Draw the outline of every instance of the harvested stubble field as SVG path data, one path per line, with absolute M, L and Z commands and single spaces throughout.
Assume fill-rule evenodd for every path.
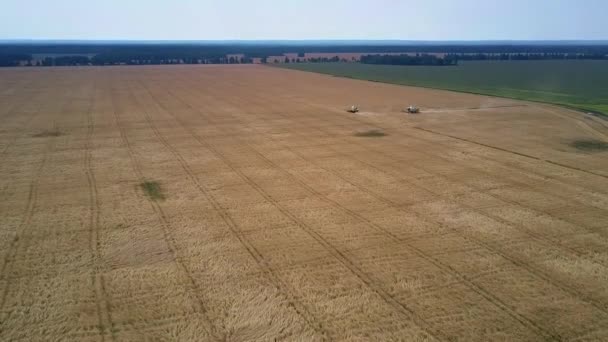
M 608 340 L 608 153 L 601 148 L 608 139 L 607 123 L 599 118 L 552 106 L 479 96 L 358 81 L 263 66 L 178 66 L 152 67 L 9 69 L 0 71 L 0 297 L 0 341 L 72 340 L 81 341 L 194 340 L 200 341 L 337 340 L 452 340 L 471 341 Z M 408 103 L 422 106 L 419 116 L 400 113 Z M 355 102 L 362 112 L 349 114 L 344 109 Z

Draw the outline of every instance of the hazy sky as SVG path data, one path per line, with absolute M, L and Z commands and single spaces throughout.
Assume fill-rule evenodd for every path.
M 575 39 L 608 39 L 608 0 L 345 0 L 305 0 L 301 1 L 237 0 L 216 1 L 206 0 L 106 0 L 102 1 L 48 0 L 2 0 L 0 7 L 0 39 L 140 39 L 163 40 L 258 39 L 397 39 L 414 40 Z

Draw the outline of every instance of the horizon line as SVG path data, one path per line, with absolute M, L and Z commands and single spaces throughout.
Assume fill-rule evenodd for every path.
M 402 42 L 407 43 L 411 42 L 415 43 L 474 42 L 608 42 L 608 39 L 452 39 L 448 40 L 432 39 L 76 39 L 68 38 L 64 39 L 46 38 L 2 38 L 0 42 L 38 41 L 43 42 Z

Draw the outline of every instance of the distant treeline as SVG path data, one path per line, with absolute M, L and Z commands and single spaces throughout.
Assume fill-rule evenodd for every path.
M 347 53 L 351 52 L 376 54 L 389 53 L 412 53 L 425 54 L 444 53 L 447 57 L 433 60 L 419 55 L 412 59 L 403 57 L 395 59 L 386 57 L 366 59 L 368 63 L 378 63 L 384 58 L 383 64 L 401 63 L 406 64 L 429 63 L 425 65 L 442 65 L 447 62 L 451 63 L 455 60 L 473 60 L 496 59 L 512 60 L 527 59 L 606 59 L 608 54 L 608 45 L 598 45 L 554 44 L 540 45 L 536 44 L 496 45 L 481 44 L 475 45 L 431 45 L 427 44 L 417 45 L 318 45 L 242 44 L 153 43 L 155 44 L 95 43 L 90 44 L 82 43 L 11 43 L 0 45 L 0 66 L 37 65 L 45 66 L 54 65 L 105 65 L 128 64 L 148 64 L 251 63 L 254 58 L 262 58 L 262 63 L 270 56 L 280 56 L 286 53 L 297 53 L 300 57 L 307 53 Z M 338 58 L 318 58 L 317 60 L 309 59 L 310 62 L 332 62 L 343 61 Z M 226 55 L 244 54 L 245 58 L 231 57 Z
M 4 67 L 19 66 L 21 61 L 25 61 L 26 60 L 28 61 L 32 59 L 32 56 L 27 54 L 16 54 L 8 53 L 10 54 L 0 53 L 0 67 Z
M 583 60 L 599 60 L 608 59 L 608 54 L 592 53 L 510 53 L 512 54 L 504 53 L 500 54 L 486 53 L 479 53 L 475 54 L 448 54 L 444 57 L 453 60 L 473 61 L 484 60 L 565 60 L 563 59 L 574 60 L 578 59 Z
M 396 65 L 408 65 L 441 66 L 457 65 L 457 59 L 449 57 L 439 58 L 437 56 L 424 54 L 414 56 L 406 55 L 367 55 L 361 56 L 360 62 L 364 64 L 373 64 Z
M 479 44 L 473 45 L 453 44 L 389 45 L 348 45 L 344 44 L 336 45 L 323 44 L 311 45 L 265 44 L 228 44 L 164 43 L 144 44 L 110 43 L 72 44 L 62 43 L 52 44 L 44 43 L 20 44 L 15 43 L 0 45 L 0 51 L 7 54 L 60 54 L 71 55 L 96 54 L 149 56 L 153 55 L 171 58 L 198 58 L 208 56 L 224 56 L 230 54 L 244 54 L 250 57 L 260 57 L 278 55 L 285 53 L 311 53 L 315 52 L 324 53 L 346 53 L 350 52 L 373 53 L 387 53 L 391 52 L 404 53 L 460 53 L 464 54 L 487 53 L 499 54 L 504 53 L 558 53 L 581 54 L 595 54 L 604 55 L 608 54 L 608 45 L 562 44 Z

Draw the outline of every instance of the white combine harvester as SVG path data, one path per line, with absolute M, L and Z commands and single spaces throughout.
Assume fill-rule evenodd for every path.
M 420 112 L 420 108 L 416 107 L 417 106 L 409 105 L 404 111 L 411 114 L 415 114 Z
M 359 112 L 359 107 L 357 105 L 353 105 L 348 109 L 346 110 L 351 113 L 355 113 Z

